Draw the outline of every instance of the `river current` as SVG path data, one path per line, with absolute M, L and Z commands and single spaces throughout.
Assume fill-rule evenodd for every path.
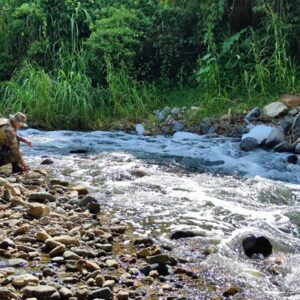
M 39 167 L 42 160 L 47 156 L 55 162 L 47 167 L 63 179 L 73 182 L 85 184 L 93 195 L 99 199 L 103 209 L 110 209 L 115 215 L 134 226 L 137 233 L 153 235 L 163 244 L 172 246 L 174 256 L 184 258 L 192 270 L 202 276 L 204 281 L 199 290 L 191 288 L 187 290 L 191 299 L 209 299 L 210 292 L 206 287 L 220 291 L 233 283 L 237 284 L 242 291 L 231 299 L 300 299 L 300 287 L 299 283 L 300 271 L 300 237 L 299 233 L 300 221 L 300 164 L 287 164 L 287 153 L 276 153 L 259 150 L 247 153 L 239 151 L 239 140 L 224 138 L 209 138 L 186 132 L 178 132 L 169 137 L 159 136 L 153 137 L 134 135 L 118 132 L 105 132 L 43 131 L 28 129 L 20 132 L 22 136 L 29 138 L 33 143 L 33 148 L 22 145 L 26 162 L 35 167 Z M 273 255 L 267 259 L 250 259 L 245 256 L 241 248 L 241 240 L 250 234 L 263 235 L 271 240 L 273 247 Z M 177 240 L 170 240 L 170 234 L 176 229 L 193 230 L 200 236 L 193 238 Z M 85 152 L 80 154 L 71 152 Z

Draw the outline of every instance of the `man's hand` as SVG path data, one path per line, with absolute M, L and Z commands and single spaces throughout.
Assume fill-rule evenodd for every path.
M 23 160 L 20 162 L 19 161 L 19 165 L 23 172 L 28 172 L 29 168 L 28 167 Z
M 28 140 L 26 140 L 25 142 L 31 149 L 32 147 L 32 142 Z
M 22 166 L 21 167 L 22 171 L 24 172 L 28 172 L 28 166 L 26 165 Z

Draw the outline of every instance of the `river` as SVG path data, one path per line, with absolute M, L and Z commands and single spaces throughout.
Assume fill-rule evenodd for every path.
M 210 299 L 208 285 L 218 291 L 235 282 L 242 290 L 234 299 L 300 299 L 299 275 L 300 249 L 299 237 L 300 217 L 300 165 L 287 164 L 287 153 L 273 153 L 262 150 L 246 153 L 239 150 L 238 140 L 227 138 L 209 138 L 186 132 L 178 132 L 171 137 L 157 136 L 153 137 L 134 135 L 118 132 L 105 132 L 43 131 L 28 129 L 21 131 L 21 135 L 30 139 L 34 145 L 32 149 L 22 145 L 26 161 L 33 167 L 40 167 L 40 163 L 48 156 L 55 162 L 51 165 L 44 166 L 62 178 L 71 182 L 84 183 L 93 195 L 99 199 L 103 209 L 110 210 L 117 216 L 133 226 L 137 233 L 154 236 L 163 244 L 172 246 L 174 256 L 186 259 L 189 266 L 203 278 L 203 292 L 190 288 L 191 299 Z M 250 234 L 263 235 L 270 239 L 273 245 L 273 255 L 268 259 L 250 259 L 245 256 L 241 248 L 241 240 Z M 170 239 L 171 232 L 178 229 L 194 230 L 200 236 L 175 241 Z M 83 153 L 69 153 L 78 151 Z

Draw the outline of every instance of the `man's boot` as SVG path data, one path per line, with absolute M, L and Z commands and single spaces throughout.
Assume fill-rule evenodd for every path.
M 11 163 L 12 167 L 12 173 L 18 173 L 23 172 L 23 171 L 17 162 L 13 162 L 15 163 Z

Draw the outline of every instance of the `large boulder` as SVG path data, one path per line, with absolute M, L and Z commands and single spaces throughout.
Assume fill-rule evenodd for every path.
M 257 125 L 250 129 L 249 133 L 247 133 L 242 136 L 242 140 L 243 140 L 248 137 L 251 138 L 253 138 L 257 140 L 258 144 L 260 144 L 264 141 L 267 140 L 271 133 L 274 128 L 274 127 L 263 125 Z
M 264 236 L 256 237 L 252 234 L 251 236 L 244 238 L 242 242 L 242 246 L 246 255 L 251 258 L 254 255 L 262 255 L 265 257 L 271 255 L 272 251 L 272 245 L 269 240 L 265 237 Z
M 270 104 L 264 107 L 264 114 L 268 116 L 268 117 L 275 118 L 280 116 L 284 114 L 288 111 L 288 107 L 284 104 L 281 102 L 277 101 L 277 102 L 270 103 Z
M 288 107 L 291 108 L 298 106 L 300 106 L 300 96 L 292 95 L 286 95 L 284 96 L 279 100 Z

